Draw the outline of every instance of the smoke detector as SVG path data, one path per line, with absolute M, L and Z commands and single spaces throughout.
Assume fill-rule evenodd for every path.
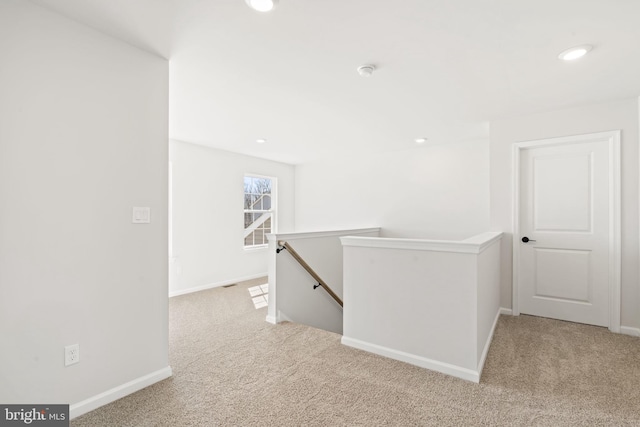
M 369 64 L 365 64 L 357 68 L 358 73 L 362 76 L 367 77 L 371 76 L 376 68 L 374 65 Z

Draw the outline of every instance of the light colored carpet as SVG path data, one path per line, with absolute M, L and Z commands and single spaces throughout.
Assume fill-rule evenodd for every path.
M 420 425 L 455 426 L 480 425 L 566 426 L 640 426 L 640 339 L 611 333 L 601 328 L 527 316 L 501 316 L 480 384 L 475 384 L 340 345 L 339 335 L 292 323 L 272 325 L 265 322 L 266 308 L 255 310 L 247 288 L 264 283 L 264 279 L 173 298 L 170 302 L 170 362 L 174 373 L 173 377 L 73 420 L 71 426 L 334 426 Z

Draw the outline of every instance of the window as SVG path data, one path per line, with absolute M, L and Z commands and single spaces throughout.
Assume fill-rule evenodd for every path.
M 274 231 L 274 205 L 273 201 L 275 197 L 274 183 L 275 179 L 257 176 L 245 175 L 244 180 L 244 248 L 266 246 L 268 243 L 266 235 Z

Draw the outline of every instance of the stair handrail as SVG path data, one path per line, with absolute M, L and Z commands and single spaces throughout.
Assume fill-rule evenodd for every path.
M 329 286 L 297 252 L 285 241 L 278 241 L 278 247 L 276 250 L 277 254 L 286 249 L 299 264 L 317 281 L 318 285 L 313 286 L 314 289 L 321 287 L 343 308 L 343 302 L 340 298 Z

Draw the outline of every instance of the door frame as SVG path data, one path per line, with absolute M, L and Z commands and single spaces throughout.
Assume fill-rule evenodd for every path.
M 520 142 L 514 143 L 512 151 L 513 178 L 512 183 L 513 203 L 512 210 L 513 214 L 512 223 L 513 227 L 512 244 L 512 313 L 515 317 L 520 314 L 519 307 L 519 284 L 518 269 L 520 257 L 520 175 L 521 171 L 520 162 L 521 153 L 524 149 L 584 142 L 591 140 L 598 140 L 607 139 L 609 148 L 609 294 L 609 330 L 616 333 L 620 333 L 621 280 L 621 185 L 620 130 L 610 131 L 545 139 Z

